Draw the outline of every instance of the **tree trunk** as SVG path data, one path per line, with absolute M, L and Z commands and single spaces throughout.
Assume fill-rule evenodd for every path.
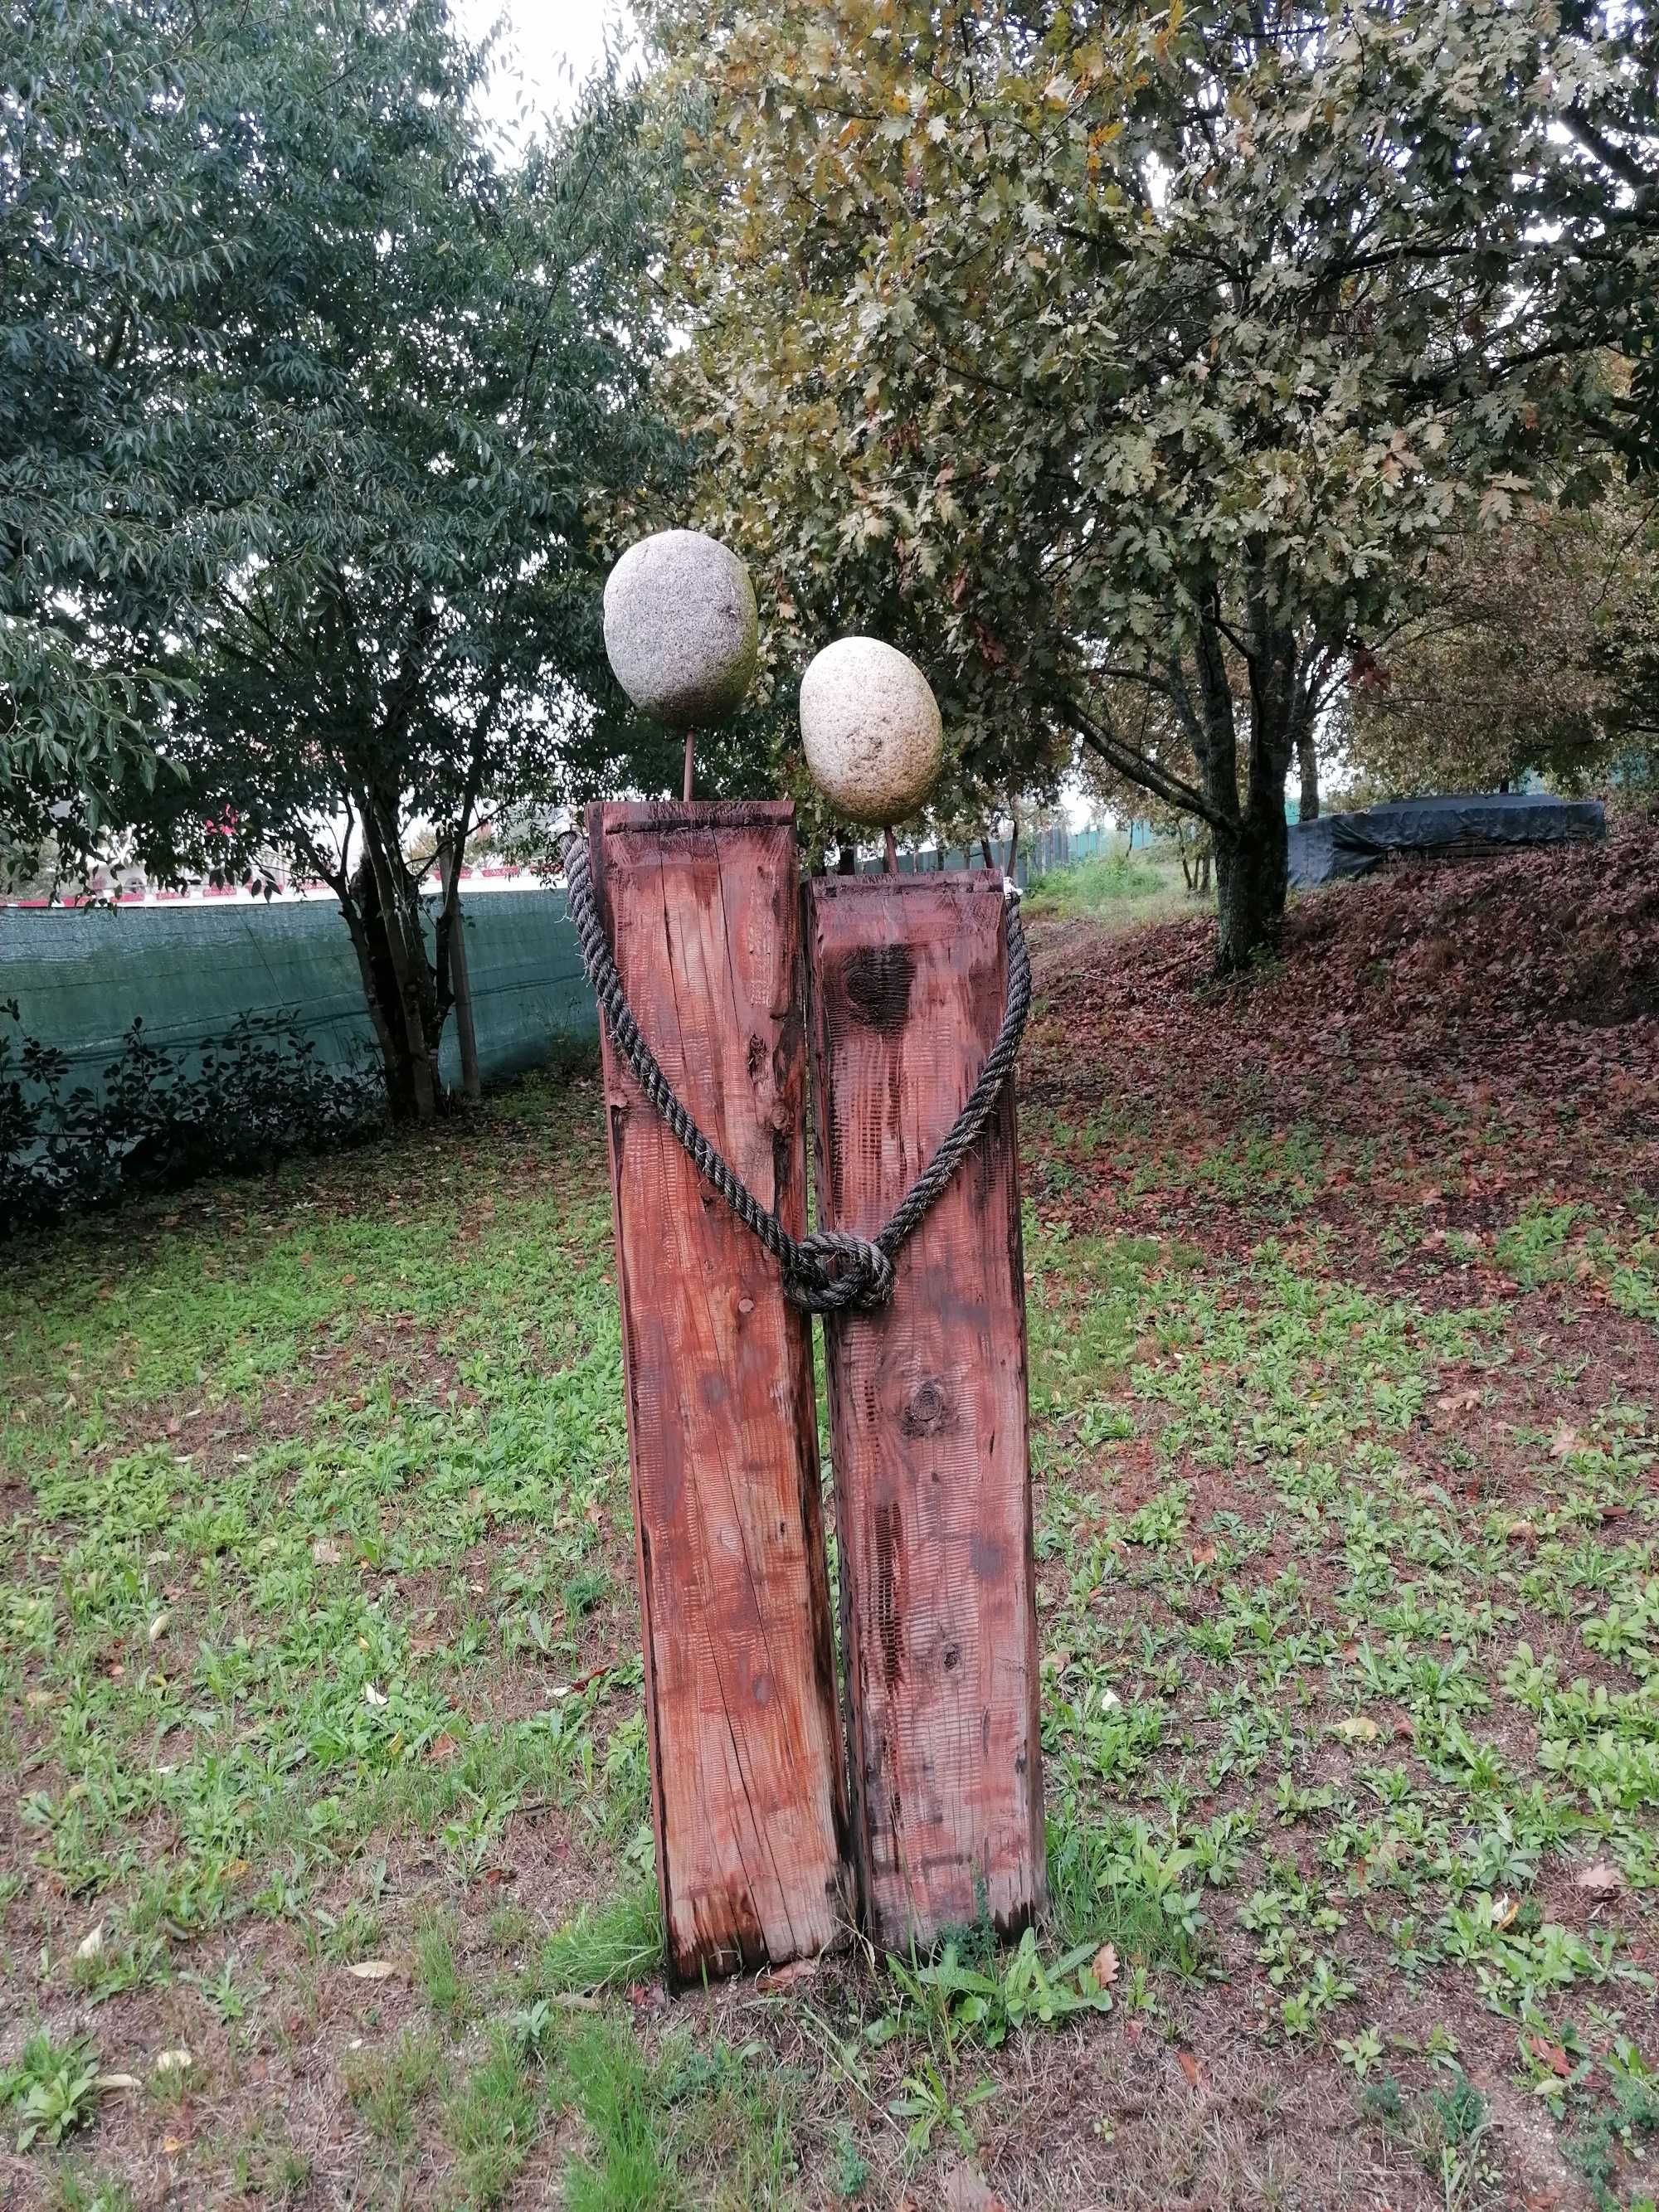
M 410 1118 L 411 1102 L 399 1096 L 398 1070 L 401 1065 L 393 1036 L 386 1017 L 380 979 L 377 975 L 373 949 L 350 882 L 336 886 L 358 965 L 365 1001 L 381 1059 L 386 1087 L 388 1110 L 395 1120 Z
M 1218 917 L 1217 968 L 1224 975 L 1244 972 L 1277 942 L 1288 890 L 1287 828 L 1282 799 L 1278 805 L 1253 805 L 1230 836 L 1217 837 L 1215 856 Z
M 450 845 L 441 846 L 438 857 L 445 901 L 440 925 L 445 928 L 444 953 L 447 957 L 450 994 L 456 1018 L 463 1091 L 468 1101 L 478 1102 L 482 1093 L 465 924 L 456 880 L 459 872 Z
M 442 1017 L 438 1000 L 436 978 L 427 949 L 422 905 L 414 884 L 404 870 L 392 811 L 382 814 L 366 805 L 362 811 L 365 875 L 374 889 L 370 929 L 378 926 L 387 965 L 395 984 L 401 1021 L 393 1030 L 406 1057 L 414 1118 L 424 1125 L 435 1120 L 444 1094 L 437 1061 Z
M 843 843 L 839 846 L 836 870 L 837 874 L 845 877 L 855 875 L 857 872 L 857 856 L 855 846 L 847 843 Z
M 1320 811 L 1320 795 L 1316 735 L 1310 719 L 1304 718 L 1297 735 L 1296 750 L 1300 783 L 1298 819 L 1304 823 L 1317 820 Z
M 1297 641 L 1293 634 L 1275 627 L 1264 601 L 1251 608 L 1249 744 L 1241 794 L 1237 727 L 1218 624 L 1209 619 L 1200 629 L 1197 659 L 1202 720 L 1200 760 L 1214 834 L 1218 922 L 1215 969 L 1223 976 L 1244 972 L 1276 945 L 1288 892 L 1288 844 L 1285 787 L 1295 748 L 1298 697 Z
M 428 1123 L 436 1118 L 440 1096 L 431 1048 L 419 1008 L 418 983 L 412 973 L 410 951 L 398 929 L 399 915 L 382 903 L 380 881 L 366 857 L 360 864 L 351 884 L 355 916 L 348 913 L 373 1009 L 385 1066 L 388 1105 L 395 1121 Z M 424 941 L 414 947 L 413 957 L 426 966 Z

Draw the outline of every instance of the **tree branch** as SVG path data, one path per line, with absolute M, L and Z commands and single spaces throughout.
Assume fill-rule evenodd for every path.
M 1198 790 L 1118 739 L 1113 732 L 1071 698 L 1058 701 L 1059 712 L 1086 746 L 1116 772 L 1176 809 L 1193 814 L 1224 833 L 1231 828 Z
M 1610 172 L 1634 191 L 1651 190 L 1655 180 L 1626 150 L 1591 123 L 1576 100 L 1560 118 L 1566 129 Z

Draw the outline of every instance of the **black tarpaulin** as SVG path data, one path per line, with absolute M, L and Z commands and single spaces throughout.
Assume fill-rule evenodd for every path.
M 1601 803 L 1522 793 L 1440 795 L 1389 802 L 1360 811 L 1332 815 L 1291 826 L 1289 832 L 1290 879 L 1293 887 L 1306 888 L 1334 880 L 1361 877 L 1393 860 L 1469 857 L 1512 848 L 1599 841 L 1606 836 L 1605 811 Z

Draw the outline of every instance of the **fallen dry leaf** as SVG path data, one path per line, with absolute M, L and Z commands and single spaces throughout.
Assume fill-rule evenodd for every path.
M 193 2065 L 192 2055 L 188 2049 L 180 2046 L 162 2051 L 157 2054 L 155 2063 L 155 2070 L 158 2073 L 185 2072 Z
M 962 2162 L 950 2168 L 943 2181 L 942 2196 L 945 2212 L 1008 2212 L 1005 2199 L 993 2190 L 973 2166 Z
M 345 1971 L 352 1977 L 364 1981 L 380 1981 L 389 1978 L 398 1971 L 395 1961 L 382 1958 L 372 1958 L 349 1964 Z
M 1528 2046 L 1536 2059 L 1559 2077 L 1565 2079 L 1571 2073 L 1571 2064 L 1568 2054 L 1563 2046 L 1551 2043 L 1544 2037 L 1534 2035 L 1528 2039 Z
M 1109 1942 L 1101 1946 L 1091 1964 L 1096 1983 L 1103 1989 L 1111 1986 L 1118 1978 L 1120 1968 L 1119 1958 L 1114 1946 Z
M 1478 1389 L 1471 1388 L 1445 1394 L 1435 1401 L 1436 1409 L 1443 1413 L 1453 1415 L 1474 1410 L 1480 1406 L 1481 1395 Z
M 757 1988 L 764 1993 L 781 1989 L 815 1977 L 820 1970 L 822 1960 L 817 1958 L 805 1958 L 765 1971 L 757 1977 Z
M 1593 1896 L 1604 1897 L 1617 1894 L 1624 1887 L 1624 1875 L 1615 1865 L 1604 1860 L 1595 1862 L 1581 1869 L 1574 1878 L 1574 1887 Z
M 1569 1424 L 1564 1423 L 1559 1425 L 1553 1435 L 1548 1449 L 1550 1457 L 1562 1461 L 1582 1448 L 1583 1440 L 1577 1431 Z
M 83 1937 L 76 1947 L 76 1954 L 77 1960 L 88 1960 L 98 1957 L 104 1948 L 104 1930 L 102 1923 L 98 1923 Z
M 312 1553 L 314 1563 L 320 1565 L 331 1565 L 341 1563 L 343 1554 L 341 1546 L 332 1539 L 319 1539 L 313 1540 Z
M 117 2071 L 100 2074 L 94 2077 L 94 2086 L 103 2092 L 112 2092 L 136 2089 L 142 2086 L 139 2078 L 129 2073 Z
M 1333 1724 L 1331 1732 L 1350 1744 L 1371 1742 L 1378 1740 L 1382 1731 L 1377 1723 L 1365 1716 L 1352 1716 Z
M 1207 2085 L 1204 2069 L 1194 2052 L 1187 2046 L 1177 2046 L 1176 2052 L 1176 2060 L 1183 2075 L 1189 2085 L 1195 2088 Z

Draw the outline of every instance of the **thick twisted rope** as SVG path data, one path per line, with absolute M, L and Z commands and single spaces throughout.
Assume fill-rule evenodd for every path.
M 893 1257 L 940 1195 L 981 1134 L 1013 1064 L 1030 1003 L 1030 973 L 1015 890 L 1010 884 L 1007 908 L 1007 981 L 1002 1024 L 974 1087 L 951 1127 L 887 1224 L 871 1239 L 830 1228 L 796 1240 L 751 1193 L 684 1107 L 637 1026 L 597 911 L 586 838 L 573 832 L 562 847 L 568 905 L 586 971 L 614 1047 L 698 1171 L 781 1264 L 785 1296 L 799 1308 L 817 1312 L 880 1309 L 893 1294 Z

